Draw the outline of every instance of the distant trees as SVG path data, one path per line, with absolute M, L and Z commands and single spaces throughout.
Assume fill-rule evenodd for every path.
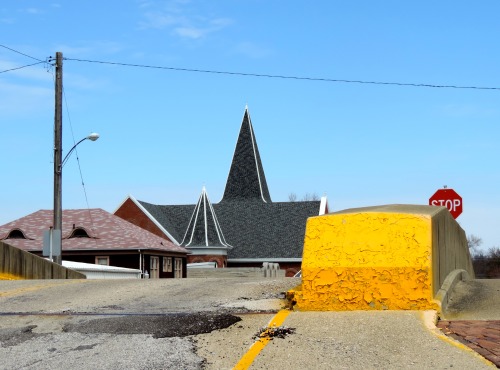
M 320 198 L 317 193 L 313 192 L 315 193 L 306 193 L 302 198 L 300 201 L 316 201 L 320 200 Z M 288 195 L 288 198 L 290 202 L 294 202 L 297 201 L 297 197 L 296 193 L 293 193 L 293 192 Z
M 473 264 L 475 274 L 477 278 L 500 278 L 500 247 L 492 247 L 486 252 L 479 249 L 483 242 L 481 238 L 472 234 L 467 236 L 467 241 L 470 253 L 471 253 Z
M 477 249 L 481 246 L 482 242 L 482 239 L 472 234 L 467 236 L 467 241 L 469 249 L 469 250 L 471 253 L 471 255 L 475 255 L 479 250 Z
M 477 278 L 500 278 L 500 247 L 491 247 L 486 253 L 481 251 L 477 252 L 476 253 L 473 258 L 473 264 L 475 273 Z

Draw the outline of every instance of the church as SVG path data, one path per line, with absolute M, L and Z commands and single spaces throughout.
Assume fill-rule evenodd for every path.
M 272 202 L 248 107 L 246 106 L 222 199 L 217 203 L 212 203 L 204 186 L 197 202 L 189 205 L 157 205 L 128 196 L 113 214 L 166 239 L 189 250 L 188 263 L 205 262 L 216 262 L 218 267 L 261 267 L 264 262 L 278 263 L 281 269 L 286 270 L 286 276 L 292 276 L 300 270 L 306 222 L 307 218 L 328 213 L 327 197 L 323 196 L 320 200 L 284 202 Z

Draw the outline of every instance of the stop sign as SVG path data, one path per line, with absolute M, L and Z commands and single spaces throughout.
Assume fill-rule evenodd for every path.
M 448 189 L 444 188 L 446 189 L 441 189 L 437 190 L 434 194 L 429 200 L 429 205 L 436 206 L 445 206 L 450 212 L 452 216 L 456 219 L 462 212 L 462 198 L 452 189 Z

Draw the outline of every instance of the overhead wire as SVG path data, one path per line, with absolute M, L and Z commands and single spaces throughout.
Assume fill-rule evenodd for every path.
M 360 84 L 383 85 L 409 87 L 439 88 L 456 89 L 494 90 L 500 90 L 500 87 L 474 86 L 446 85 L 423 83 L 385 82 L 385 81 L 352 80 L 346 79 L 337 79 L 318 77 L 264 74 L 241 72 L 224 71 L 200 69 L 160 66 L 119 62 L 115 62 L 64 57 L 63 60 L 82 62 L 104 64 L 130 67 L 169 70 L 173 71 L 215 74 L 252 77 L 296 80 L 323 82 Z M 0 46 L 8 50 L 38 61 L 38 63 L 31 64 L 2 71 L 0 73 L 3 73 L 47 62 L 1 44 Z
M 27 57 L 38 61 L 40 62 L 44 62 L 43 60 L 36 58 L 27 54 L 23 53 L 19 51 L 8 47 L 4 45 L 0 44 L 0 47 L 2 47 L 11 51 Z
M 21 69 L 29 67 L 43 63 L 47 63 L 44 61 L 39 61 L 39 62 L 26 65 L 9 69 L 1 71 L 0 72 L 1 73 L 11 72 L 12 71 Z
M 297 80 L 314 81 L 340 83 L 351 83 L 362 84 L 385 85 L 402 86 L 415 87 L 438 88 L 463 89 L 492 90 L 500 90 L 500 87 L 469 86 L 451 85 L 445 85 L 421 83 L 413 83 L 391 82 L 375 81 L 357 80 L 339 79 L 293 76 L 279 75 L 236 72 L 211 70 L 183 68 L 163 66 L 158 66 L 139 64 L 135 64 L 119 62 L 114 62 L 72 58 L 65 58 L 62 59 L 73 61 L 103 64 L 142 68 L 159 69 L 186 72 L 190 72 L 216 74 L 232 75 L 254 77 Z
M 45 60 L 40 59 L 27 54 L 14 49 L 1 44 L 0 43 L 0 47 L 4 48 L 15 53 L 19 54 L 37 61 L 37 63 L 34 63 L 22 66 L 0 71 L 0 73 L 4 73 L 13 71 L 36 65 L 43 63 L 47 63 L 47 61 Z

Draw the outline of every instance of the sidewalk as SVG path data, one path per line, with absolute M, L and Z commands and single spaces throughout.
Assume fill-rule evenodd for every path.
M 448 310 L 443 315 L 437 326 L 447 335 L 460 342 L 477 352 L 500 368 L 500 279 L 477 279 L 475 280 L 458 282 L 451 295 Z
M 443 320 L 438 323 L 437 327 L 441 329 L 443 333 L 460 342 L 472 349 L 493 363 L 500 369 L 500 320 L 461 320 L 451 321 Z
M 285 368 L 290 369 L 436 369 L 442 368 L 469 369 L 492 369 L 492 365 L 478 354 L 449 339 L 436 328 L 428 324 L 433 322 L 430 316 L 426 317 L 422 311 L 352 311 L 350 312 L 291 312 L 283 323 L 284 327 L 295 329 L 293 333 L 281 338 L 275 338 L 266 345 L 248 368 L 253 369 Z M 267 315 L 242 315 L 242 321 L 229 328 L 195 337 L 199 355 L 207 359 L 206 369 L 232 369 L 252 345 L 254 336 L 260 327 L 269 323 L 275 316 Z

